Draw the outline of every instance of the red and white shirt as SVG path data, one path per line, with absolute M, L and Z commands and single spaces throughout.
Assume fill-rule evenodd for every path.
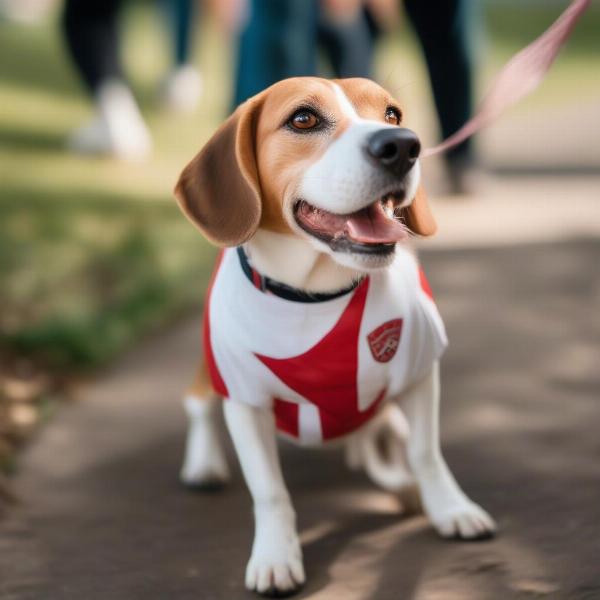
M 429 286 L 413 254 L 398 247 L 396 258 L 390 268 L 369 275 L 352 291 L 332 299 L 313 303 L 296 302 L 258 290 L 245 275 L 235 248 L 223 251 L 218 261 L 206 301 L 204 324 L 205 356 L 213 386 L 218 393 L 232 401 L 273 409 L 278 430 L 305 444 L 317 444 L 352 432 L 368 421 L 387 400 L 398 397 L 405 389 L 425 375 L 445 349 L 447 342 L 444 326 L 433 300 Z

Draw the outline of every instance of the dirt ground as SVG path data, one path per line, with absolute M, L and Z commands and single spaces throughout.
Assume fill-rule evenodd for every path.
M 465 490 L 497 518 L 501 532 L 495 540 L 470 544 L 439 540 L 422 517 L 402 517 L 395 498 L 374 488 L 362 475 L 347 472 L 339 451 L 307 451 L 283 445 L 284 470 L 298 512 L 308 583 L 298 598 L 325 599 L 501 600 L 511 598 L 600 599 L 600 368 L 598 303 L 600 292 L 600 240 L 597 235 L 569 235 L 547 241 L 460 245 L 458 227 L 422 255 L 452 342 L 443 363 L 443 445 L 447 459 Z M 192 493 L 179 486 L 177 476 L 183 448 L 185 423 L 178 399 L 198 353 L 199 322 L 192 319 L 148 341 L 80 392 L 80 401 L 65 409 L 45 428 L 20 460 L 20 473 L 15 482 L 21 502 L 0 528 L 0 597 L 4 600 L 238 599 L 253 597 L 243 589 L 243 573 L 252 537 L 251 503 L 238 469 L 230 486 L 219 493 Z M 452 212 L 452 206 L 442 206 L 440 214 Z

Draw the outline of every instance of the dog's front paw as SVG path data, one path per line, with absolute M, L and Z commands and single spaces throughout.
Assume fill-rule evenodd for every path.
M 442 537 L 466 540 L 479 540 L 493 537 L 497 528 L 495 523 L 491 516 L 482 508 L 473 502 L 467 499 L 456 503 L 447 507 L 435 515 L 430 515 L 431 521 L 438 532 Z
M 248 589 L 270 597 L 283 597 L 295 593 L 305 581 L 305 576 L 300 545 L 298 538 L 295 531 L 276 531 L 269 527 L 270 531 L 258 529 L 251 557 L 247 565 L 245 582 Z

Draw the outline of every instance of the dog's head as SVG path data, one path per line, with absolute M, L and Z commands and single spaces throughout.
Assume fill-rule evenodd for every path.
M 410 231 L 420 235 L 432 235 L 436 227 L 420 183 L 419 140 L 412 131 L 403 127 L 400 104 L 377 84 L 365 79 L 352 79 L 332 81 L 316 78 L 294 78 L 279 82 L 241 105 L 185 168 L 175 189 L 176 198 L 185 213 L 210 241 L 222 246 L 236 246 L 251 238 L 258 228 L 298 235 L 341 264 L 361 269 L 385 266 L 392 260 L 396 243 L 404 241 Z

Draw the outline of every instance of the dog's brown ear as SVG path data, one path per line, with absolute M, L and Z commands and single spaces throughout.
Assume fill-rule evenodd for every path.
M 437 225 L 429 206 L 427 199 L 426 193 L 421 183 L 418 188 L 414 199 L 410 206 L 406 208 L 405 217 L 406 225 L 410 230 L 419 235 L 424 236 L 431 236 L 437 231 Z
M 255 135 L 258 117 L 262 105 L 261 97 L 257 96 L 241 105 L 217 131 L 201 150 L 184 169 L 175 188 L 174 193 L 179 205 L 187 217 L 198 227 L 208 240 L 220 246 L 236 246 L 250 238 L 257 229 L 261 216 L 262 207 L 255 149 Z

